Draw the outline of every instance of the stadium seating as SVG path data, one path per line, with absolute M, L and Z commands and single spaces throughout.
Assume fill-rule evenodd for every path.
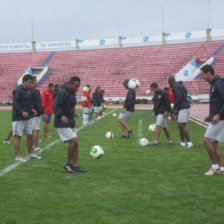
M 77 75 L 81 77 L 81 88 L 77 95 L 82 95 L 82 87 L 87 84 L 90 84 L 93 91 L 98 84 L 105 90 L 105 97 L 116 97 L 125 96 L 127 92 L 122 85 L 124 79 L 132 78 L 136 78 L 141 82 L 141 87 L 137 92 L 137 96 L 145 96 L 145 90 L 149 88 L 151 82 L 158 82 L 161 88 L 168 86 L 167 80 L 170 75 L 174 75 L 177 72 L 193 58 L 196 57 L 205 58 L 211 55 L 224 41 L 213 41 L 209 42 L 201 42 L 178 44 L 160 45 L 139 47 L 119 48 L 96 50 L 57 51 L 47 65 L 52 70 L 44 82 L 40 87 L 41 92 L 45 89 L 50 82 L 61 84 L 69 80 L 70 76 Z M 46 59 L 49 55 L 49 52 L 39 53 L 26 53 L 0 54 L 0 88 L 1 86 L 0 100 L 12 98 L 12 94 L 13 86 L 26 69 L 31 66 L 40 66 Z M 192 95 L 197 95 L 208 92 L 209 88 L 208 84 L 199 78 L 193 82 L 184 83 Z M 224 48 L 213 57 L 218 61 L 214 66 L 216 72 L 224 77 Z

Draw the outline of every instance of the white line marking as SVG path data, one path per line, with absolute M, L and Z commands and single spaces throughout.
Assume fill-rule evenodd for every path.
M 15 163 L 10 165 L 10 166 L 7 167 L 2 170 L 1 169 L 0 176 L 0 177 L 4 175 L 14 169 L 18 166 L 22 164 L 22 162 L 15 162 Z M 49 144 L 43 148 L 43 151 L 45 151 L 58 143 L 62 141 L 59 139 L 58 139 L 54 141 Z M 116 111 L 118 109 L 116 108 L 106 114 L 101 117 L 103 118 L 112 113 Z M 77 129 L 77 132 L 83 129 L 84 128 L 89 126 L 92 125 L 91 123 L 90 125 L 86 126 L 83 125 Z M 28 161 L 28 155 L 25 159 Z
M 138 125 L 138 136 L 137 143 L 139 143 L 139 141 L 142 137 L 142 120 L 139 120 Z

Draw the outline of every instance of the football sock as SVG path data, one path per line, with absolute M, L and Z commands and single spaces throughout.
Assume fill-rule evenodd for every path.
M 219 169 L 219 165 L 217 164 L 212 164 L 212 169 Z

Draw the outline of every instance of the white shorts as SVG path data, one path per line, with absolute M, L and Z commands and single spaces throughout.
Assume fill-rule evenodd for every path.
M 119 118 L 120 119 L 125 121 L 126 122 L 129 120 L 133 112 L 127 111 L 123 112 L 122 114 L 122 112 L 120 113 Z
M 178 116 L 178 123 L 186 123 L 190 120 L 189 119 L 190 108 L 186 109 L 183 109 L 179 111 Z
M 12 122 L 13 128 L 13 136 L 20 136 L 20 137 L 24 135 L 32 135 L 32 129 L 31 120 L 29 119 L 27 120 L 14 121 Z
M 32 130 L 40 130 L 40 116 L 38 117 L 33 117 L 30 119 L 31 121 Z
M 91 112 L 92 108 L 90 107 L 84 107 L 83 110 L 84 114 L 87 114 Z
M 63 142 L 69 141 L 70 140 L 74 138 L 77 138 L 77 133 L 76 128 L 56 128 L 56 130 L 59 136 Z
M 164 118 L 163 114 L 158 114 L 157 119 L 156 125 L 162 127 L 162 128 L 166 128 L 167 127 L 166 118 Z
M 101 110 L 101 106 L 94 106 L 93 109 L 94 109 L 94 113 L 99 113 Z
M 214 141 L 223 142 L 224 142 L 224 120 L 221 120 L 216 123 L 217 124 L 212 124 L 210 123 L 205 133 L 204 137 L 208 138 Z

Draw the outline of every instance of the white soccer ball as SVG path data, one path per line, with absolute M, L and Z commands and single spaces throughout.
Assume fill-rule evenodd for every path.
M 146 95 L 150 95 L 151 91 L 150 90 L 146 90 Z
M 147 146 L 149 142 L 147 138 L 142 138 L 139 140 L 139 144 L 142 146 Z
M 83 91 L 85 92 L 89 92 L 89 88 L 86 86 L 84 86 Z
M 118 115 L 115 113 L 113 113 L 112 116 L 115 117 Z
M 80 100 L 82 103 L 88 102 L 87 101 L 87 97 L 86 96 L 82 96 Z
M 172 102 L 171 104 L 171 109 L 175 108 L 174 107 L 174 104 Z
M 139 86 L 140 88 L 140 84 L 138 80 L 136 79 L 130 79 L 128 83 L 128 87 L 129 89 L 133 89 L 133 90 L 138 88 Z
M 151 132 L 155 132 L 156 130 L 156 125 L 154 124 L 150 124 L 149 127 L 149 131 Z
M 106 138 L 108 139 L 112 139 L 114 136 L 115 135 L 111 132 L 107 132 L 105 135 Z
M 93 158 L 98 159 L 102 158 L 104 154 L 104 151 L 101 146 L 97 145 L 93 146 L 90 150 L 90 154 Z

